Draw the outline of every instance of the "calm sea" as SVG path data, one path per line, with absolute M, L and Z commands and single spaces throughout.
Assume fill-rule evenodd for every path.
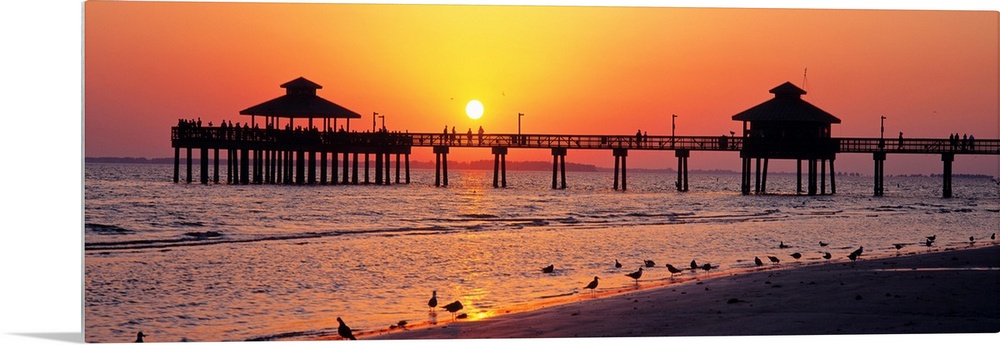
M 872 197 L 872 177 L 838 176 L 836 196 L 792 196 L 796 183 L 792 175 L 769 175 L 768 190 L 785 195 L 740 196 L 738 174 L 691 174 L 689 193 L 675 192 L 673 174 L 629 173 L 628 192 L 612 191 L 612 173 L 567 173 L 568 190 L 550 190 L 551 172 L 511 172 L 506 189 L 493 189 L 491 171 L 451 171 L 449 188 L 433 188 L 433 171 L 414 170 L 411 184 L 383 186 L 245 186 L 172 183 L 172 166 L 151 164 L 85 164 L 85 339 L 89 342 L 129 342 L 139 330 L 151 341 L 289 340 L 335 335 L 339 315 L 357 332 L 383 330 L 404 320 L 410 325 L 449 321 L 453 316 L 439 306 L 458 300 L 471 320 L 548 303 L 567 302 L 589 297 L 590 291 L 582 288 L 596 276 L 601 277 L 598 293 L 634 288 L 634 281 L 625 275 L 651 259 L 657 266 L 645 270 L 640 287 L 671 282 L 665 263 L 687 268 L 691 260 L 719 266 L 708 274 L 725 274 L 754 267 L 753 257 L 777 256 L 785 267 L 820 261 L 827 251 L 838 261 L 861 245 L 866 257 L 896 255 L 895 243 L 906 245 L 897 252 L 907 253 L 969 246 L 970 235 L 981 246 L 1000 225 L 1000 185 L 988 178 L 955 178 L 953 199 L 940 199 L 940 177 L 887 177 L 885 197 Z M 431 312 L 426 303 L 434 289 L 440 302 L 437 312 Z M 923 244 L 928 235 L 937 235 L 932 248 Z M 678 281 L 696 276 L 695 271 L 678 274 Z M 541 273 L 542 266 L 555 265 L 554 273 Z M 798 261 L 789 255 L 795 251 L 804 255 Z M 615 269 L 616 258 L 624 267 Z

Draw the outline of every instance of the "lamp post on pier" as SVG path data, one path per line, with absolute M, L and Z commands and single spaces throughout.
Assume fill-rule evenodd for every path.
M 377 112 L 373 112 L 372 129 L 372 133 L 374 133 L 376 128 L 376 118 L 378 117 L 378 113 Z
M 518 113 L 518 135 L 517 140 L 518 145 L 521 145 L 522 141 L 521 132 L 521 117 L 525 116 L 524 115 L 523 113 Z
M 678 116 L 676 114 L 672 114 L 671 139 L 671 148 L 673 148 L 675 144 L 675 132 L 676 126 L 675 121 Z
M 378 115 L 377 117 L 381 119 L 381 126 L 384 131 L 385 129 L 385 116 L 383 115 Z
M 884 121 L 886 118 L 884 115 L 880 117 L 880 138 L 878 146 L 880 150 L 881 149 L 884 148 Z

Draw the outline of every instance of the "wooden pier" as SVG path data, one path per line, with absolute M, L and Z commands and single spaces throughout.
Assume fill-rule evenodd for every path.
M 352 112 L 294 115 L 287 115 L 288 107 L 275 111 L 261 111 L 257 105 L 240 113 L 253 115 L 259 111 L 265 114 L 265 128 L 259 128 L 255 120 L 243 125 L 201 126 L 200 122 L 182 121 L 170 131 L 174 153 L 174 183 L 179 182 L 181 149 L 186 157 L 186 182 L 192 183 L 193 150 L 198 150 L 201 184 L 208 184 L 212 167 L 211 182 L 220 183 L 220 151 L 226 151 L 227 184 L 376 184 L 391 184 L 391 166 L 395 163 L 395 183 L 410 183 L 409 155 L 414 147 L 428 147 L 435 155 L 435 186 L 448 186 L 448 155 L 452 149 L 490 149 L 494 157 L 493 187 L 506 188 L 506 157 L 511 149 L 549 149 L 553 157 L 552 189 L 567 189 L 565 161 L 571 150 L 607 150 L 614 159 L 614 190 L 627 190 L 627 159 L 629 151 L 673 151 L 677 161 L 676 189 L 681 192 L 688 191 L 688 160 L 695 151 L 717 151 L 738 152 L 742 160 L 741 193 L 752 194 L 765 194 L 769 159 L 795 159 L 797 163 L 797 193 L 810 195 L 827 194 L 827 171 L 829 171 L 829 193 L 836 193 L 834 161 L 837 154 L 871 154 L 874 162 L 874 196 L 883 195 L 884 164 L 889 155 L 905 154 L 940 155 L 943 163 L 942 196 L 951 197 L 952 163 L 956 155 L 1000 155 L 1000 139 L 896 138 L 888 142 L 883 138 L 833 138 L 828 124 L 840 122 L 827 119 L 810 123 L 769 123 L 753 116 L 743 117 L 756 107 L 733 117 L 744 122 L 744 132 L 739 136 L 686 136 L 531 134 L 491 134 L 397 133 L 373 128 L 373 132 L 351 132 L 349 119 L 361 117 Z M 314 95 L 319 86 L 301 78 L 281 86 Z M 799 95 L 805 92 L 787 83 L 772 90 L 778 100 L 790 94 Z M 294 117 L 308 117 L 308 125 L 304 128 L 292 126 Z M 802 161 L 807 165 L 807 190 L 802 189 Z M 335 129 L 337 117 L 347 117 L 347 129 Z M 283 130 L 276 120 L 282 116 L 290 119 Z M 323 127 L 313 126 L 313 117 L 323 118 Z M 374 182 L 369 178 L 374 164 Z M 361 159 L 364 163 L 363 170 L 358 170 Z

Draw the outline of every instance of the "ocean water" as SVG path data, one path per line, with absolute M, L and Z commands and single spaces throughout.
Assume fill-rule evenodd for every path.
M 414 170 L 411 185 L 328 186 L 214 185 L 172 183 L 172 166 L 151 164 L 86 164 L 84 187 L 85 340 L 89 342 L 130 342 L 140 330 L 152 341 L 224 341 L 312 339 L 336 335 L 337 317 L 342 317 L 358 333 L 384 331 L 404 320 L 410 325 L 450 322 L 453 316 L 439 307 L 458 299 L 468 319 L 477 319 L 552 303 L 565 303 L 591 297 L 584 287 L 595 275 L 601 278 L 597 294 L 634 289 L 637 284 L 624 274 L 634 271 L 646 260 L 654 260 L 657 266 L 645 270 L 637 285 L 647 287 L 754 268 L 753 257 L 777 256 L 783 267 L 827 261 L 820 256 L 829 251 L 837 262 L 861 245 L 866 258 L 970 246 L 970 235 L 978 245 L 990 244 L 989 235 L 1000 228 L 1000 185 L 988 178 L 954 178 L 954 198 L 940 199 L 940 177 L 886 177 L 885 197 L 872 197 L 871 176 L 837 176 L 838 195 L 794 196 L 794 175 L 769 175 L 767 196 L 740 196 L 738 174 L 691 174 L 689 193 L 674 191 L 675 174 L 629 173 L 628 192 L 612 191 L 612 173 L 567 172 L 568 190 L 551 190 L 551 172 L 508 172 L 508 189 L 493 189 L 491 171 L 450 171 L 450 187 L 433 188 L 433 171 Z M 663 264 L 687 267 L 691 260 L 716 266 L 712 271 L 685 271 L 673 279 Z M 436 289 L 439 301 L 437 310 L 429 310 L 427 301 Z M 923 241 L 931 234 L 937 239 L 930 248 Z M 541 273 L 542 266 L 555 265 L 554 273 Z M 789 255 L 795 251 L 804 255 L 798 261 Z M 624 267 L 615 269 L 616 258 Z

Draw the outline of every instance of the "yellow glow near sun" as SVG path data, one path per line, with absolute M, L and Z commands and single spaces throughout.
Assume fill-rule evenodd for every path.
M 466 112 L 469 118 L 474 119 L 472 120 L 479 119 L 483 115 L 484 109 L 483 105 L 480 101 L 476 100 L 471 100 L 466 107 Z

